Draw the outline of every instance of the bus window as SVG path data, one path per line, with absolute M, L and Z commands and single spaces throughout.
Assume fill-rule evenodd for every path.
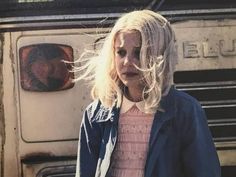
M 73 62 L 73 49 L 68 46 L 57 44 L 38 44 L 36 45 L 31 45 L 22 47 L 19 51 L 20 55 L 21 87 L 26 90 L 31 91 L 37 91 L 41 92 L 46 91 L 56 91 L 68 89 L 73 87 L 74 83 L 71 82 L 74 76 L 72 72 L 70 72 L 72 65 L 66 62 Z

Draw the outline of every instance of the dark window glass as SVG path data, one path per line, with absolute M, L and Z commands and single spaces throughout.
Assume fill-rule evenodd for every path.
M 74 77 L 74 73 L 70 72 L 72 66 L 73 58 L 73 49 L 69 46 L 58 44 L 38 44 L 36 45 L 32 45 L 21 47 L 19 51 L 20 61 L 20 69 L 21 85 L 23 89 L 30 91 L 37 91 L 41 92 L 46 91 L 56 91 L 68 89 L 73 87 L 74 83 L 71 82 Z

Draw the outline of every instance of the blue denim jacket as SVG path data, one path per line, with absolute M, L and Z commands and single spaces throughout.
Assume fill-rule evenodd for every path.
M 214 145 L 211 134 L 208 127 L 205 114 L 199 103 L 195 99 L 188 95 L 173 88 L 171 88 L 167 96 L 163 97 L 161 101 L 161 106 L 165 111 L 157 111 L 154 118 L 149 143 L 149 147 L 145 167 L 145 177 L 220 177 L 221 175 L 219 160 Z M 78 151 L 78 156 L 76 173 L 76 177 L 109 177 L 112 161 L 112 154 L 116 144 L 119 114 L 120 108 L 114 105 L 111 109 L 104 108 L 99 101 L 95 101 L 88 106 L 84 114 L 81 126 Z

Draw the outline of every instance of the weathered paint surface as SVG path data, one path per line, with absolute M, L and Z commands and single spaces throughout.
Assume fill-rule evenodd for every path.
M 214 20 L 208 21 L 200 20 L 198 21 L 186 21 L 180 22 L 173 24 L 177 38 L 178 46 L 179 62 L 177 66 L 177 70 L 181 71 L 186 70 L 202 70 L 221 69 L 225 69 L 236 68 L 236 36 L 235 32 L 236 28 L 236 20 Z
M 3 100 L 3 78 L 2 71 L 3 55 L 3 44 L 4 42 L 2 34 L 0 34 L 0 176 L 3 176 L 3 145 L 5 141 L 5 128 L 4 117 Z
M 15 70 L 14 68 L 15 64 L 14 51 L 12 51 L 11 40 L 11 34 L 9 33 L 4 33 L 3 58 L 2 72 L 3 82 L 3 98 L 2 98 L 4 105 L 4 122 L 5 134 L 5 138 L 3 146 L 3 168 L 2 177 L 9 177 L 14 176 L 18 177 L 20 173 L 19 168 L 20 170 L 20 164 L 18 156 L 18 137 L 19 139 L 17 128 L 16 104 L 15 87 L 15 81 L 14 76 Z

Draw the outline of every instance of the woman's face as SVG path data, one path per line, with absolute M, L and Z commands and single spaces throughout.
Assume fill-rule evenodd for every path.
M 144 85 L 142 79 L 141 72 L 137 69 L 136 69 L 135 65 L 139 67 L 140 67 L 140 60 L 139 60 L 141 44 L 141 36 L 139 32 L 135 31 L 128 31 L 124 32 L 120 32 L 116 35 L 114 47 L 115 47 L 115 65 L 117 74 L 119 78 L 125 86 L 127 86 L 129 91 L 132 90 L 139 90 L 142 92 Z

